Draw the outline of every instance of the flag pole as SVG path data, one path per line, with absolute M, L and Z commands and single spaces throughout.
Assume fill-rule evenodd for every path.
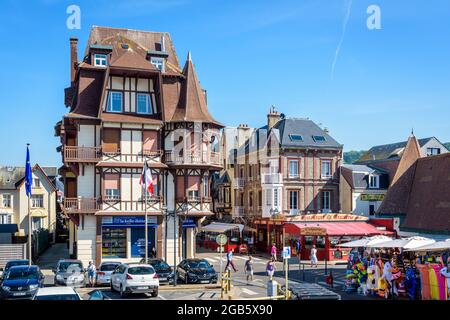
M 144 205 L 145 225 L 145 263 L 148 263 L 148 230 L 147 211 L 147 163 L 145 160 L 144 167 Z
M 29 266 L 33 265 L 32 264 L 32 229 L 31 216 L 30 205 L 30 201 L 31 193 L 30 195 L 27 191 L 28 203 L 28 254 Z M 27 153 L 29 152 L 28 149 L 30 145 L 31 144 L 27 143 Z M 25 165 L 30 166 L 29 162 Z M 26 160 L 29 161 L 29 159 Z

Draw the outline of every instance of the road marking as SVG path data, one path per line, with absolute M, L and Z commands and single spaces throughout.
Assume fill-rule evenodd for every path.
M 250 295 L 255 295 L 259 294 L 255 292 L 246 288 L 243 288 L 241 289 L 243 293 Z
M 163 300 L 168 300 L 162 296 L 163 295 L 158 295 L 159 298 Z
M 212 258 L 206 257 L 205 259 L 210 262 L 216 262 L 218 261 L 214 258 Z
M 234 256 L 235 258 L 243 260 L 247 260 L 247 258 L 240 256 Z

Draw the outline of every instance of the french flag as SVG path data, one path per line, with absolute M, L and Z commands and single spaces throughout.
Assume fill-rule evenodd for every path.
M 148 194 L 150 197 L 154 196 L 154 187 L 152 181 L 153 180 L 152 178 L 151 171 L 147 164 L 147 162 L 145 162 L 144 165 L 140 180 L 140 183 L 143 188 L 147 190 Z

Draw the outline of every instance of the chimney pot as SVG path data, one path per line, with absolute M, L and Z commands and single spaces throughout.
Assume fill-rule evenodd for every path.
M 78 55 L 77 50 L 78 38 L 74 37 L 71 37 L 70 40 L 70 69 L 71 81 L 71 85 L 73 85 L 75 78 L 76 68 L 76 64 L 78 61 Z

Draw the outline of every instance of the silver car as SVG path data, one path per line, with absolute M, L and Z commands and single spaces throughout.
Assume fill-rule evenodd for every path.
M 102 262 L 99 267 L 96 274 L 96 282 L 95 280 L 96 285 L 109 285 L 110 283 L 111 275 L 116 268 L 122 263 L 118 262 L 108 261 L 110 262 Z
M 76 287 L 84 287 L 86 282 L 85 277 L 85 270 L 81 261 L 73 259 L 63 259 L 58 262 L 56 268 L 52 270 L 55 274 L 54 281 L 55 285 L 69 286 Z

